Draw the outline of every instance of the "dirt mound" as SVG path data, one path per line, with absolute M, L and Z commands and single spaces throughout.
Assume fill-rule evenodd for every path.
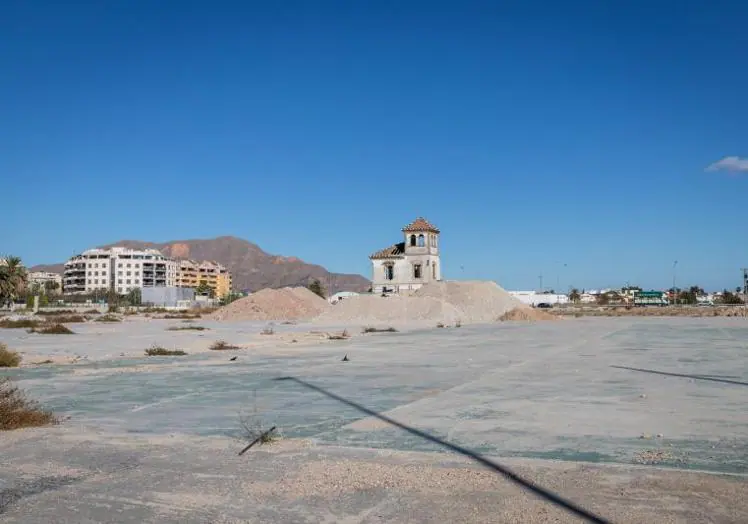
M 413 297 L 393 295 L 388 297 L 382 297 L 378 295 L 360 295 L 347 298 L 326 311 L 315 320 L 322 323 L 345 324 L 356 323 L 367 324 L 391 324 L 441 321 L 450 323 L 460 319 L 461 312 L 450 304 L 433 298 L 423 297 Z
M 347 298 L 325 312 L 316 319 L 321 322 L 338 323 L 362 323 L 366 324 L 426 322 L 452 324 L 458 321 L 464 324 L 496 321 L 502 315 L 512 310 L 525 307 L 522 303 L 493 282 L 487 281 L 466 281 L 462 282 L 438 282 L 428 284 L 413 292 L 406 295 L 383 297 L 375 295 L 363 295 Z
M 264 289 L 229 304 L 214 312 L 209 318 L 213 320 L 226 320 L 230 321 L 249 320 L 300 320 L 313 318 L 330 307 L 327 301 L 303 287 L 293 287 L 295 288 Z
M 499 321 L 524 321 L 547 320 L 558 320 L 558 317 L 544 311 L 524 306 L 510 310 L 505 313 L 498 318 Z
M 427 297 L 439 300 L 450 304 L 461 312 L 460 320 L 465 323 L 478 322 L 489 322 L 494 321 L 501 315 L 514 308 L 522 307 L 522 303 L 517 299 L 509 294 L 494 282 L 490 281 L 467 281 L 461 282 L 447 281 L 431 283 L 422 287 L 412 294 L 416 297 Z

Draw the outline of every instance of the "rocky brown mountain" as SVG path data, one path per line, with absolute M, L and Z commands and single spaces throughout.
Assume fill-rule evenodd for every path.
M 273 255 L 265 252 L 257 245 L 240 238 L 225 236 L 212 239 L 182 240 L 160 243 L 126 240 L 100 247 L 122 246 L 137 249 L 154 248 L 166 255 L 177 259 L 188 258 L 199 260 L 214 260 L 226 266 L 233 275 L 233 289 L 255 291 L 265 288 L 278 288 L 288 286 L 306 286 L 312 279 L 319 279 L 330 293 L 341 291 L 366 291 L 370 285 L 369 280 L 360 275 L 331 273 L 321 266 L 307 263 L 297 258 Z M 50 271 L 60 273 L 64 270 L 62 263 L 52 265 L 40 265 L 32 267 L 31 271 Z

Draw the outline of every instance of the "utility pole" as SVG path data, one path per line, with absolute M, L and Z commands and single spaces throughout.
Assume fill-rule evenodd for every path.
M 540 288 L 539 291 L 542 295 L 543 289 L 543 278 L 542 274 L 540 275 L 539 276 L 539 284 Z
M 673 264 L 673 283 L 672 287 L 673 299 L 673 305 L 675 305 L 677 301 L 676 280 L 676 269 L 678 261 L 676 259 Z
M 744 316 L 748 316 L 748 268 L 741 268 L 743 275 L 743 292 L 744 312 Z

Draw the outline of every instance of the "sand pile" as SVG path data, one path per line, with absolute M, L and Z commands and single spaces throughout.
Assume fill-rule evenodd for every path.
M 315 317 L 330 307 L 327 301 L 305 288 L 301 287 L 294 288 L 264 289 L 229 304 L 214 312 L 209 318 L 213 320 L 226 320 L 230 321 L 247 320 L 301 320 Z
M 382 297 L 378 295 L 361 295 L 347 298 L 324 312 L 314 320 L 322 323 L 341 324 L 359 323 L 368 325 L 414 323 L 426 321 L 430 322 L 439 321 L 452 323 L 461 318 L 461 312 L 450 304 L 433 298 L 391 295 L 387 297 Z
M 551 316 L 546 313 L 530 309 L 493 282 L 487 281 L 465 281 L 463 282 L 437 282 L 426 285 L 407 296 L 397 296 L 383 297 L 376 295 L 364 295 L 348 298 L 322 313 L 316 320 L 325 323 L 337 323 L 388 324 L 424 322 L 452 324 L 458 320 L 462 323 L 496 322 L 501 316 L 513 310 L 525 311 L 526 315 L 534 320 L 541 320 Z
M 559 317 L 541 310 L 535 309 L 525 306 L 513 309 L 505 313 L 497 319 L 501 321 L 524 321 L 547 320 L 558 320 Z

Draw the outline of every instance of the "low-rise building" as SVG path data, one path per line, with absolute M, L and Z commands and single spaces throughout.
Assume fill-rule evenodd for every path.
M 62 275 L 50 272 L 30 272 L 28 275 L 28 285 L 30 289 L 37 287 L 42 291 L 53 293 L 62 293 Z
M 63 289 L 65 293 L 89 293 L 99 290 L 113 290 L 120 294 L 125 294 L 133 290 L 151 287 L 174 287 L 176 283 L 176 262 L 153 249 L 138 250 L 118 246 L 106 249 L 91 249 L 73 257 L 66 262 L 63 280 Z
M 193 260 L 185 259 L 178 262 L 176 281 L 177 287 L 190 288 L 197 289 L 203 282 L 211 289 L 215 297 L 224 297 L 230 294 L 232 290 L 232 278 L 231 274 L 226 267 L 219 263 L 214 261 L 206 261 L 198 262 Z
M 430 282 L 441 281 L 441 265 L 439 247 L 439 240 L 440 230 L 420 216 L 402 229 L 403 241 L 380 250 L 374 253 L 369 257 L 372 264 L 372 289 L 374 293 L 398 293 L 417 289 Z

